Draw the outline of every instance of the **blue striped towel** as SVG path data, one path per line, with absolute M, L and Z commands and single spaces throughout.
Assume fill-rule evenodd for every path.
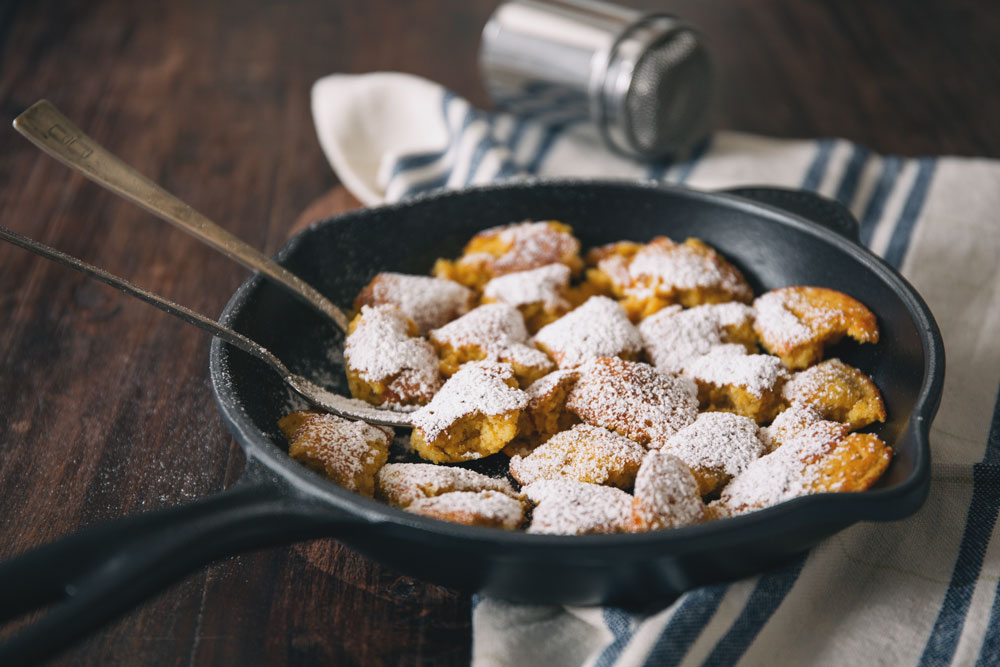
M 943 399 L 931 432 L 933 460 L 931 493 L 921 511 L 904 521 L 855 525 L 825 541 L 793 565 L 742 581 L 694 589 L 656 613 L 634 615 L 615 608 L 526 607 L 477 598 L 473 614 L 473 660 L 476 665 L 731 665 L 815 664 L 1000 665 L 1000 535 L 996 530 L 1000 493 L 1000 163 L 982 158 L 881 156 L 843 139 L 780 140 L 720 131 L 683 161 L 647 165 L 607 153 L 587 122 L 529 112 L 519 117 L 484 113 L 436 84 L 400 73 L 324 77 L 313 88 L 313 111 L 320 143 L 344 185 L 369 206 L 433 189 L 513 178 L 588 177 L 650 179 L 708 189 L 767 184 L 812 190 L 841 201 L 860 219 L 863 243 L 900 270 L 928 302 L 942 329 L 949 364 Z

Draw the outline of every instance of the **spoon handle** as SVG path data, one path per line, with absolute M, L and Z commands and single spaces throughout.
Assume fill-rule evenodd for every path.
M 176 226 L 242 264 L 265 275 L 281 284 L 334 321 L 346 333 L 348 322 L 344 313 L 314 288 L 297 276 L 213 222 L 138 172 L 105 149 L 83 132 L 47 100 L 40 100 L 12 121 L 14 128 L 46 153 L 100 185 L 140 206 L 160 218 Z
M 161 297 L 118 276 L 41 243 L 0 226 L 0 238 L 39 255 L 70 267 L 88 276 L 148 303 L 212 334 L 262 360 L 287 379 L 291 374 L 285 365 L 267 349 L 248 338 L 191 309 Z
M 0 226 L 0 238 L 39 255 L 70 267 L 88 276 L 148 303 L 171 315 L 196 326 L 262 360 L 281 376 L 286 385 L 317 407 L 340 416 L 388 426 L 407 427 L 411 425 L 409 415 L 388 410 L 379 409 L 363 402 L 341 396 L 326 390 L 302 376 L 292 372 L 272 353 L 266 348 L 243 335 L 199 313 L 142 288 L 118 276 L 41 243 Z

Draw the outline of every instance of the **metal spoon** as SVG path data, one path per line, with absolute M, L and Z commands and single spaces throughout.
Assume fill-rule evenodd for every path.
M 14 119 L 13 127 L 49 155 L 98 184 L 138 205 L 160 218 L 176 226 L 242 264 L 265 275 L 288 289 L 335 322 L 338 327 L 346 333 L 349 321 L 344 313 L 318 291 L 303 280 L 213 222 L 123 162 L 84 133 L 47 100 L 40 100 Z
M 409 416 L 403 413 L 378 409 L 362 401 L 345 397 L 326 390 L 300 375 L 293 373 L 270 351 L 243 335 L 236 332 L 201 314 L 139 287 L 113 274 L 0 226 L 0 238 L 44 257 L 66 265 L 86 275 L 149 303 L 164 311 L 200 328 L 249 353 L 265 362 L 280 375 L 288 386 L 318 408 L 344 417 L 388 426 L 411 427 Z

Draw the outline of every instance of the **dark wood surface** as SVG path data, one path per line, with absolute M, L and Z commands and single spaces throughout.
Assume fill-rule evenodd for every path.
M 47 97 L 113 152 L 255 246 L 274 253 L 296 224 L 357 205 L 341 188 L 320 152 L 310 118 L 309 93 L 312 82 L 328 72 L 407 71 L 438 81 L 485 106 L 475 60 L 480 28 L 497 3 L 490 0 L 348 1 L 184 0 L 166 3 L 91 1 L 0 3 L 0 114 L 6 123 L 38 98 Z M 6 558 L 104 520 L 172 506 L 219 491 L 238 477 L 243 458 L 214 408 L 207 372 L 208 339 L 198 331 L 65 269 L 5 244 L 0 246 L 0 558 Z M 862 142 L 883 153 L 1000 156 L 1000 47 L 1000 12 L 991 1 L 872 0 L 682 1 L 655 3 L 688 19 L 708 35 L 718 65 L 721 95 L 717 126 L 780 136 L 839 136 Z M 470 656 L 470 599 L 464 594 L 411 580 L 325 540 L 235 556 L 191 575 L 58 657 L 56 664 L 463 664 Z M 9 129 L 0 131 L 0 223 L 64 250 L 205 313 L 218 314 L 247 271 L 54 163 Z

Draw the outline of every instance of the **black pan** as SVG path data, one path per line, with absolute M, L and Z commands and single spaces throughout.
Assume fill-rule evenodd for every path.
M 454 257 L 478 229 L 524 219 L 558 219 L 571 224 L 584 247 L 625 239 L 643 242 L 661 234 L 680 240 L 695 235 L 718 249 L 745 274 L 756 292 L 794 284 L 827 286 L 856 296 L 877 314 L 882 337 L 877 345 L 841 344 L 829 352 L 869 373 L 883 392 L 890 419 L 873 430 L 896 449 L 892 465 L 876 487 L 863 493 L 812 495 L 736 518 L 669 531 L 626 535 L 546 536 L 462 526 L 415 516 L 342 489 L 290 459 L 276 421 L 295 405 L 280 379 L 257 359 L 213 339 L 210 368 L 215 395 L 227 425 L 245 451 L 248 465 L 241 481 L 231 490 L 186 506 L 127 519 L 74 535 L 0 565 L 1 615 L 6 620 L 50 602 L 63 601 L 43 619 L 0 648 L 0 664 L 41 658 L 92 630 L 184 574 L 212 560 L 244 550 L 328 535 L 399 571 L 439 584 L 524 603 L 637 605 L 664 602 L 695 586 L 742 577 L 787 563 L 824 538 L 860 520 L 891 520 L 913 514 L 925 500 L 930 482 L 928 430 L 939 403 L 944 374 L 943 344 L 937 326 L 922 299 L 897 272 L 859 245 L 857 224 L 840 205 L 807 193 L 761 188 L 722 193 L 618 182 L 514 183 L 436 194 L 394 205 L 355 211 L 315 224 L 291 240 L 276 258 L 342 306 L 349 306 L 357 292 L 380 270 L 426 274 L 437 257 Z M 257 275 L 244 282 L 219 320 L 269 348 L 294 371 L 325 380 L 347 393 L 339 353 L 343 336 L 325 319 Z

